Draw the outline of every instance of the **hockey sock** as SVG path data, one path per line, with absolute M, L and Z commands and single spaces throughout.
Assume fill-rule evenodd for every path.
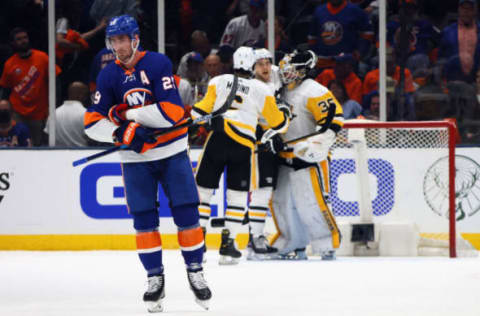
M 235 238 L 241 227 L 243 219 L 245 214 L 248 194 L 248 192 L 239 191 L 227 189 L 227 206 L 225 214 L 225 226 L 230 232 L 230 238 L 236 239 Z
M 136 242 L 138 255 L 144 267 L 147 272 L 148 276 L 158 275 L 163 273 L 162 254 L 162 245 L 160 233 L 158 231 L 158 226 L 159 224 L 158 213 L 155 209 L 150 211 L 144 212 L 132 213 L 134 223 L 134 227 L 136 230 Z
M 214 189 L 205 188 L 205 187 L 198 186 L 198 190 L 199 194 L 200 202 L 198 209 L 200 216 L 200 226 L 205 227 L 207 227 L 208 222 L 211 214 L 210 201 L 214 191 Z
M 251 195 L 251 199 L 248 212 L 251 232 L 255 237 L 259 236 L 264 234 L 264 230 L 267 213 L 269 209 L 269 202 L 271 197 L 272 191 L 272 187 L 262 187 L 264 188 L 259 188 L 253 191 Z
M 204 250 L 204 237 L 203 232 L 199 224 L 199 219 L 196 205 L 192 204 L 190 205 L 186 205 L 174 207 L 172 209 L 172 213 L 174 221 L 178 228 L 178 242 L 187 267 L 201 267 Z

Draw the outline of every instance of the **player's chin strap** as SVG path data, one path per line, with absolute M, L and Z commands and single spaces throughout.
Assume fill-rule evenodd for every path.
M 187 128 L 194 125 L 207 122 L 213 118 L 221 115 L 225 113 L 230 107 L 234 100 L 237 91 L 238 85 L 238 78 L 235 74 L 233 80 L 232 88 L 226 100 L 222 106 L 216 111 L 212 113 L 193 119 L 189 118 L 184 122 L 178 125 L 173 126 L 169 128 L 164 129 L 153 132 L 151 136 L 157 137 L 163 135 L 171 133 L 180 129 Z M 116 146 L 90 156 L 77 160 L 72 163 L 74 167 L 115 152 L 122 149 L 128 149 L 128 145 L 123 145 L 119 146 Z

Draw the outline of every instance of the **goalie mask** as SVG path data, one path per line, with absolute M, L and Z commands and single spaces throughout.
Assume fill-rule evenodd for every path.
M 304 79 L 308 72 L 316 66 L 317 62 L 317 56 L 310 50 L 303 52 L 294 52 L 290 54 L 285 55 L 283 59 L 279 63 L 279 71 L 280 77 L 283 83 L 289 87 L 289 89 L 292 89 L 296 83 Z

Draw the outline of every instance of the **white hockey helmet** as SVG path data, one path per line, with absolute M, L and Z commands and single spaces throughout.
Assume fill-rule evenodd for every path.
M 243 70 L 251 73 L 253 69 L 253 66 L 255 62 L 254 50 L 250 47 L 241 46 L 234 52 L 233 57 L 233 69 L 236 70 Z
M 270 59 L 271 62 L 273 59 L 271 52 L 265 48 L 259 48 L 261 49 L 257 49 L 254 51 L 255 55 L 255 62 L 256 62 L 261 59 Z
M 316 66 L 318 58 L 312 50 L 308 50 L 303 52 L 298 52 L 294 51 L 293 53 L 285 55 L 279 63 L 279 72 L 281 79 L 284 84 L 289 84 L 297 80 L 301 80 L 306 76 L 308 72 Z

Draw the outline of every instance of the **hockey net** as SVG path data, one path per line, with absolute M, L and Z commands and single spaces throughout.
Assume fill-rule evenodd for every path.
M 454 122 L 442 121 L 418 122 L 376 122 L 356 120 L 346 122 L 334 145 L 330 171 L 331 179 L 330 202 L 337 220 L 352 223 L 409 223 L 419 234 L 415 237 L 416 255 L 448 255 L 455 258 L 458 252 L 473 251 L 473 247 L 456 232 L 456 220 L 462 215 L 455 197 L 465 193 L 460 191 L 469 189 L 462 185 L 455 187 L 455 144 L 456 128 Z

